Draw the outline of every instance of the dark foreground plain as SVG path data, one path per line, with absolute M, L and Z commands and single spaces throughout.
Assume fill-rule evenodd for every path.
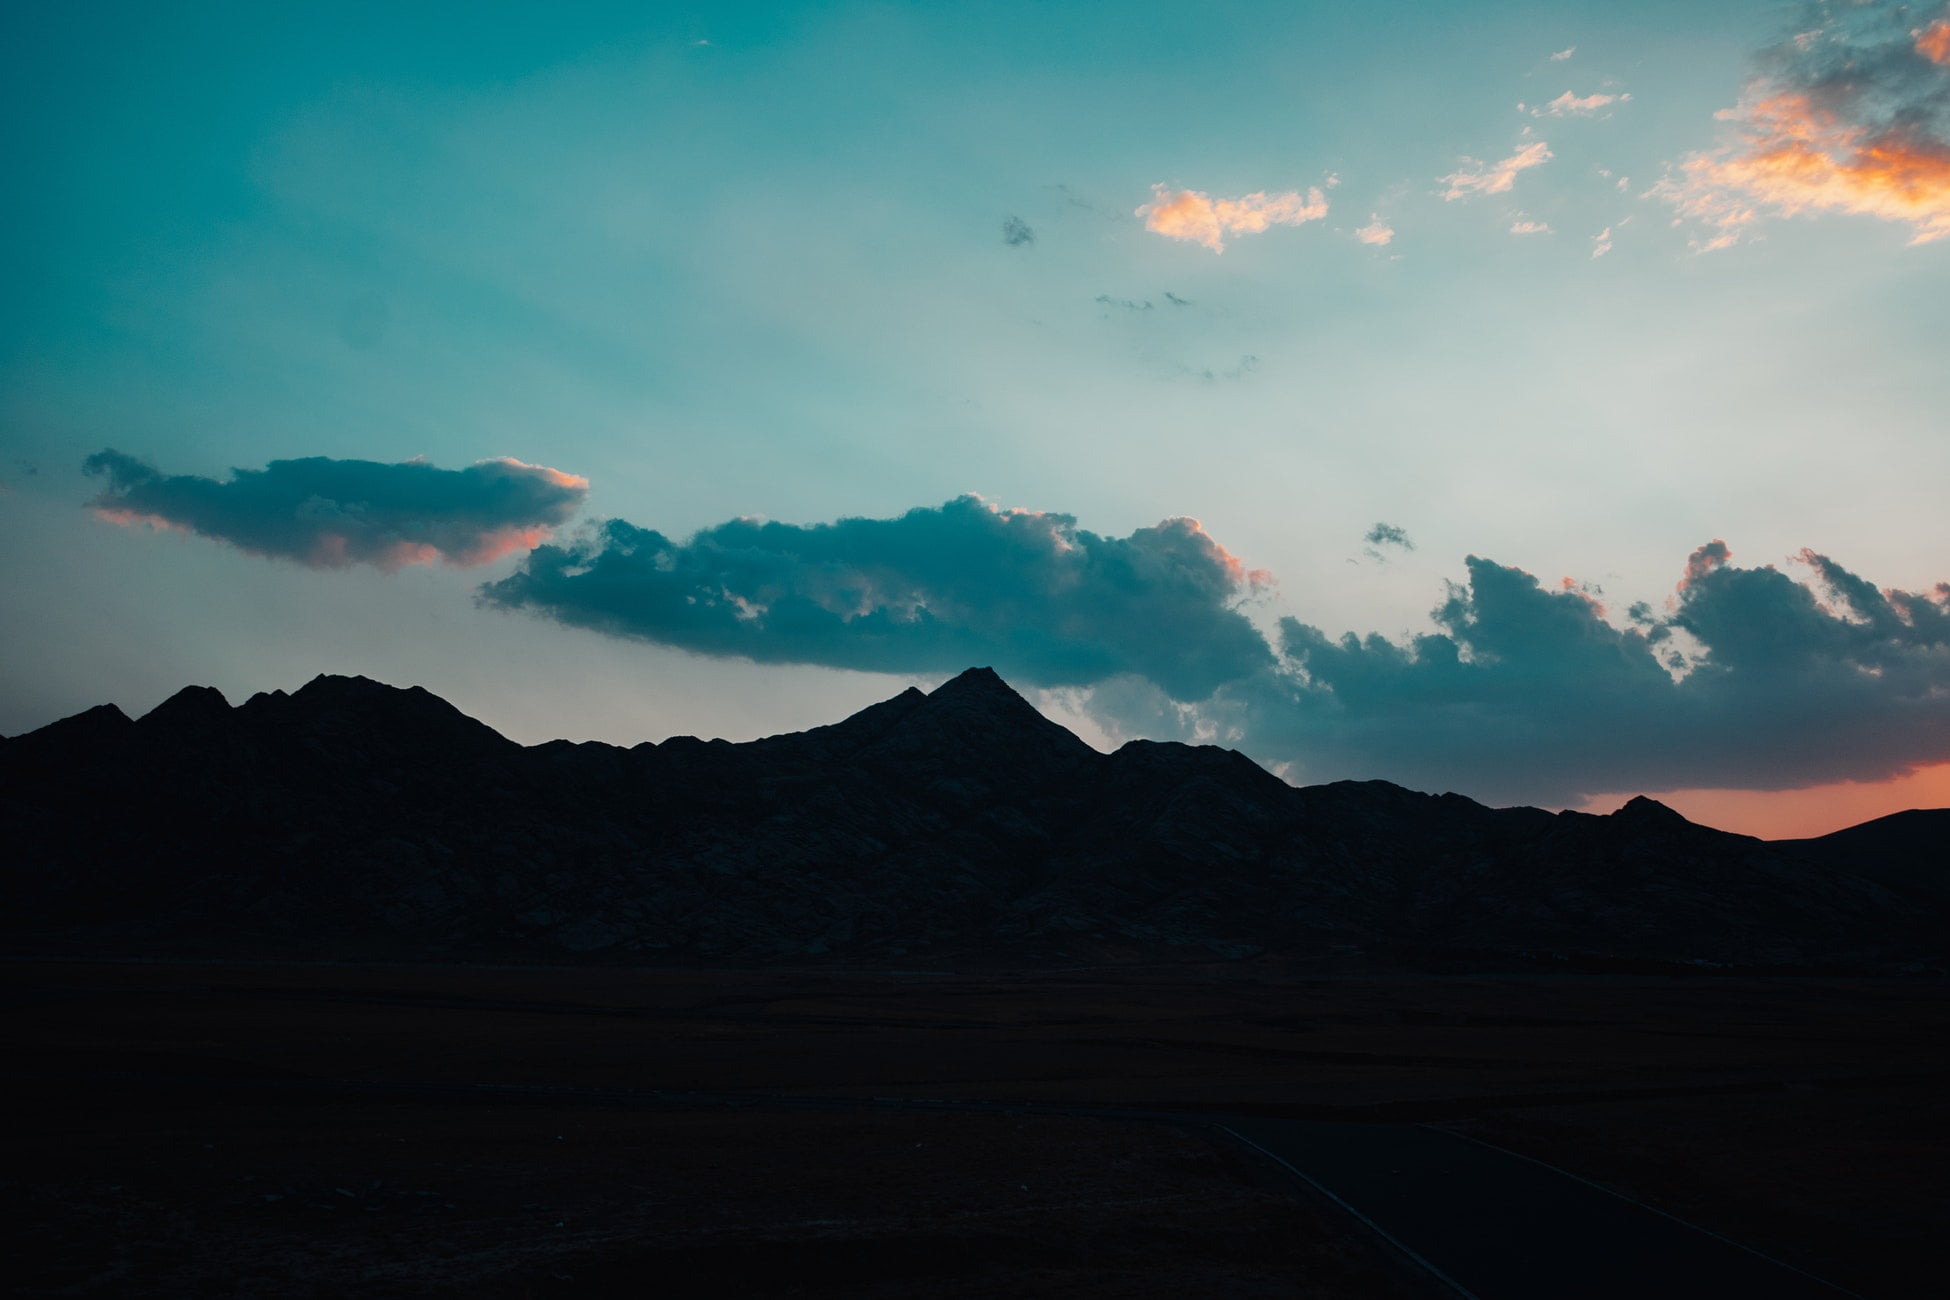
M 1950 1214 L 1950 1121 L 1941 1111 L 1950 993 L 1942 980 L 1603 976 L 1435 977 L 1308 969 L 1271 962 L 1033 971 L 665 970 L 22 961 L 5 966 L 8 1076 L 29 1099 L 9 1126 L 4 1178 L 11 1292 L 26 1295 L 559 1295 L 602 1294 L 1411 1296 L 1447 1293 L 1347 1213 L 1221 1131 L 1313 1124 L 1407 1151 L 1427 1124 L 1542 1160 L 1870 1297 L 1939 1295 L 1936 1238 Z M 1598 1257 L 1556 1293 L 1592 1294 L 1615 1269 Z M 1700 1294 L 1692 1278 L 1672 1277 L 1666 1295 Z

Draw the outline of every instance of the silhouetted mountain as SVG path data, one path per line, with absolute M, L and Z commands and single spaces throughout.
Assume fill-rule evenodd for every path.
M 1404 960 L 1474 959 L 1869 968 L 1940 963 L 1949 904 L 1936 865 L 1950 812 L 1904 814 L 1817 840 L 1776 845 L 1699 826 L 1648 798 L 1606 816 L 1488 808 L 1456 795 L 1426 796 L 1377 780 L 1293 789 L 1235 751 L 1140 740 L 1104 756 L 1040 714 L 989 669 L 971 669 L 927 695 L 912 689 L 830 726 L 739 744 L 684 737 L 629 748 L 562 741 L 522 748 L 427 692 L 332 675 L 232 707 L 213 689 L 188 687 L 134 723 L 108 705 L 0 743 L 0 814 L 8 830 L 2 923 L 16 946 L 358 956 L 802 960 L 826 954 L 963 957 L 1373 953 Z

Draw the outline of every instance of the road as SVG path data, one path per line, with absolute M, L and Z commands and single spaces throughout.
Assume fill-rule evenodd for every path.
M 1242 1144 L 1358 1218 L 1428 1274 L 1437 1291 L 1482 1300 L 1689 1300 L 1695 1297 L 1764 1297 L 1768 1300 L 1834 1300 L 1854 1294 L 1545 1164 L 1439 1128 L 1402 1122 L 1291 1118 L 956 1098 L 859 1097 L 324 1079 L 303 1076 L 171 1075 L 131 1072 L 0 1070 L 0 1079 L 225 1090 L 396 1094 L 640 1106 L 927 1110 L 1086 1116 L 1202 1129 Z
M 1220 1127 L 1280 1164 L 1366 1222 L 1457 1294 L 1488 1300 L 1619 1300 L 1763 1297 L 1773 1300 L 1835 1300 L 1850 1293 L 1550 1166 L 1462 1136 L 1422 1125 L 1255 1118 L 1224 1121 Z

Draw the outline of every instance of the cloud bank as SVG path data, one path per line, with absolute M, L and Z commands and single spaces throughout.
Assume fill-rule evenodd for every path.
M 1330 207 L 1320 188 L 1310 188 L 1304 196 L 1297 191 L 1272 194 L 1257 192 L 1236 198 L 1217 198 L 1195 190 L 1172 191 L 1164 185 L 1154 185 L 1152 201 L 1136 209 L 1136 215 L 1144 219 L 1146 229 L 1173 238 L 1200 243 L 1218 253 L 1224 252 L 1225 236 L 1263 232 L 1275 225 L 1298 225 L 1325 218 Z
M 98 514 L 115 522 L 184 529 L 234 545 L 250 554 L 292 560 L 318 569 L 367 564 L 389 571 L 410 564 L 478 565 L 535 546 L 575 513 L 588 493 L 587 479 L 510 459 L 487 460 L 456 471 L 416 461 L 397 464 L 315 457 L 270 462 L 263 470 L 234 469 L 229 480 L 166 475 L 148 463 L 110 449 L 86 458 L 84 473 L 107 478 L 107 487 L 89 503 Z
M 1083 704 L 1112 734 L 1220 741 L 1306 781 L 1371 776 L 1493 800 L 1568 803 L 1603 791 L 1686 788 L 1780 789 L 1887 778 L 1950 759 L 1950 582 L 1923 593 L 1880 588 L 1823 554 L 1805 550 L 1785 567 L 1740 567 L 1723 540 L 1695 549 L 1663 606 L 1608 610 L 1600 590 L 1568 579 L 1548 585 L 1522 570 L 1472 555 L 1420 634 L 1334 637 L 1295 616 L 1263 631 L 1243 608 L 1270 583 L 1189 518 L 1173 518 L 1117 538 L 1082 530 L 1071 515 L 999 508 L 971 495 L 893 517 L 801 525 L 738 518 L 679 541 L 615 518 L 562 543 L 537 543 L 584 501 L 583 479 L 506 459 L 457 470 L 309 457 L 234 472 L 229 481 L 165 475 L 137 459 L 105 450 L 85 466 L 110 481 L 94 508 L 114 518 L 186 528 L 250 551 L 318 566 L 474 563 L 532 545 L 512 574 L 478 589 L 482 604 L 708 655 L 901 673 L 949 672 L 986 662 L 1024 686 L 1089 688 Z M 1363 539 L 1372 553 L 1413 548 L 1400 526 L 1378 522 Z
M 1873 1 L 1821 8 L 1818 25 L 1798 32 L 1762 55 L 1762 71 L 1747 87 L 1738 106 L 1719 115 L 1732 124 L 1732 137 L 1715 151 L 1691 155 L 1669 171 L 1652 192 L 1705 230 L 1693 245 L 1702 252 L 1726 248 L 1753 232 L 1765 217 L 1848 213 L 1908 225 L 1914 245 L 1950 236 L 1950 6 L 1938 6 L 1935 18 L 1918 27 L 1910 5 Z
M 1079 529 L 1071 515 L 997 508 L 972 495 L 889 519 L 850 518 L 811 526 L 742 519 L 707 528 L 681 543 L 615 518 L 573 544 L 541 546 L 510 577 L 482 588 L 485 604 L 528 610 L 568 624 L 714 655 L 890 672 L 938 672 L 987 663 L 1024 684 L 1084 685 L 1122 674 L 1138 675 L 1178 700 L 1202 700 L 1223 684 L 1271 668 L 1275 657 L 1261 634 L 1236 606 L 1266 577 L 1250 572 L 1191 519 L 1177 517 L 1114 539 Z
M 1377 635 L 1333 637 L 1293 617 L 1280 621 L 1277 668 L 1223 687 L 1194 711 L 1162 712 L 1129 683 L 1107 694 L 1101 713 L 1113 729 L 1176 719 L 1181 731 L 1231 743 L 1305 781 L 1374 776 L 1497 800 L 1569 803 L 1601 791 L 1690 787 L 1784 789 L 1844 780 L 1876 781 L 1950 758 L 1950 583 L 1925 594 L 1880 590 L 1824 555 L 1803 551 L 1804 582 L 1771 565 L 1737 568 L 1724 541 L 1696 550 L 1665 610 L 1634 606 L 1615 622 L 1596 592 L 1569 581 L 1549 587 L 1522 570 L 1471 556 L 1466 578 L 1431 614 L 1436 630 L 1397 641 Z

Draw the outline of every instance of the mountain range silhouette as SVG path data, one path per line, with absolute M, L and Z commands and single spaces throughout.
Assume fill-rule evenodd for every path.
M 14 951 L 465 960 L 800 963 L 832 959 L 1067 960 L 1359 957 L 1424 965 L 1541 963 L 1605 968 L 1935 970 L 1943 965 L 1950 894 L 1941 864 L 1950 810 L 1907 811 L 1813 840 L 1768 842 L 1706 828 L 1643 796 L 1607 816 L 1502 808 L 1368 780 L 1294 788 L 1234 750 L 1142 740 L 1104 755 L 1040 713 L 988 668 L 972 668 L 928 694 L 911 689 L 835 724 L 740 744 L 683 737 L 629 747 L 559 741 L 523 748 L 424 690 L 332 675 L 232 707 L 217 690 L 189 686 L 137 721 L 107 704 L 0 743 L 0 815 L 7 829 L 0 937 Z

